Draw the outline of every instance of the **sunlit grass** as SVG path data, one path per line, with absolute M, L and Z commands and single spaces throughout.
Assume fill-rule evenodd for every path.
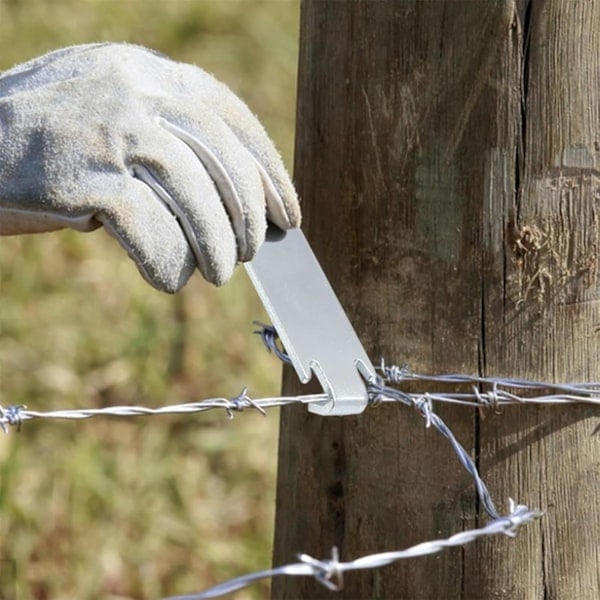
M 27 422 L 22 431 L 0 436 L 0 557 L 17 559 L 19 600 L 53 598 L 149 598 L 194 591 L 221 580 L 269 565 L 274 501 L 277 414 L 272 410 L 266 419 L 250 411 L 229 421 L 221 411 L 186 417 L 99 418 L 80 422 Z M 252 320 L 266 317 L 241 269 L 225 288 L 214 289 L 196 276 L 179 296 L 160 294 L 145 284 L 121 248 L 101 231 L 86 235 L 72 232 L 0 239 L 0 405 L 23 404 L 37 410 L 134 404 L 156 406 L 217 396 L 234 397 L 245 384 L 256 397 L 278 392 L 280 367 L 252 334 Z M 246 99 L 274 137 L 290 166 L 292 149 L 298 6 L 297 1 L 222 1 L 0 0 L 0 69 L 63 45 L 108 39 L 149 45 L 181 60 L 194 61 L 230 84 Z M 235 598 L 264 598 L 267 587 L 259 585 Z

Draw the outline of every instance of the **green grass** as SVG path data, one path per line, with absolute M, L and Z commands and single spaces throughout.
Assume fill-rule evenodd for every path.
M 245 572 L 269 567 L 271 546 L 278 414 L 272 410 L 266 419 L 249 411 L 230 421 L 219 411 L 190 417 L 102 418 L 79 422 L 33 421 L 0 437 L 0 558 L 14 558 L 17 563 L 19 599 L 151 598 L 191 592 Z M 176 297 L 158 293 L 144 283 L 122 249 L 102 231 L 86 234 L 68 232 L 0 239 L 0 405 L 23 404 L 38 410 L 137 403 L 154 406 L 220 396 L 234 397 L 247 384 L 255 397 L 278 393 L 280 367 L 252 334 L 254 319 L 266 317 L 241 269 L 229 285 L 216 290 L 197 277 Z M 60 46 L 101 40 L 128 41 L 153 47 L 179 60 L 195 62 L 232 86 L 259 116 L 291 166 L 297 45 L 298 1 L 171 0 L 0 0 L 0 70 Z M 265 598 L 266 583 L 238 593 L 235 598 Z

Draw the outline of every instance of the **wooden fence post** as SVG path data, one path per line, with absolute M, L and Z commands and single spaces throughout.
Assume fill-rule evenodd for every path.
M 598 276 L 600 237 L 600 0 L 330 2 L 305 0 L 302 11 L 296 165 L 296 180 L 304 205 L 304 229 L 370 355 L 432 373 L 463 372 L 563 381 L 600 380 L 600 292 Z M 496 538 L 388 567 L 347 574 L 344 590 L 336 596 L 310 579 L 278 578 L 273 583 L 273 597 L 289 599 L 597 598 L 600 588 L 600 435 L 594 435 L 599 410 L 592 407 L 510 407 L 483 417 L 467 408 L 435 407 L 474 457 L 501 511 L 508 511 L 508 497 L 548 512 L 542 521 L 521 530 L 518 539 Z M 471 482 L 446 441 L 407 407 L 386 405 L 357 417 L 321 418 L 296 407 L 282 409 L 274 563 L 293 562 L 298 551 L 324 559 L 336 544 L 344 561 L 377 551 L 399 549 L 486 523 Z M 294 374 L 285 372 L 283 389 L 287 395 L 302 392 Z

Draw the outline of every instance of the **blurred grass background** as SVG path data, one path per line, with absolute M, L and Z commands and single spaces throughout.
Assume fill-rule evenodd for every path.
M 195 416 L 118 419 L 101 418 L 79 422 L 35 421 L 0 437 L 0 557 L 17 560 L 18 599 L 150 598 L 193 592 L 225 579 L 270 565 L 276 460 L 277 413 L 271 410 L 266 419 L 249 411 L 229 422 L 221 412 Z M 36 410 L 133 404 L 157 406 L 218 396 L 233 397 L 247 384 L 255 398 L 278 393 L 280 368 L 252 334 L 252 319 L 265 318 L 259 302 L 241 269 L 228 286 L 215 290 L 196 276 L 180 295 L 170 296 L 152 291 L 117 244 L 100 230 L 89 234 L 67 232 L 0 239 L 0 405 L 23 404 Z M 65 45 L 104 40 L 125 41 L 152 47 L 176 59 L 196 63 L 230 85 L 250 105 L 275 140 L 290 169 L 294 120 L 299 1 L 293 0 L 0 0 L 0 70 Z M 269 587 L 265 583 L 235 594 L 238 599 L 267 597 Z

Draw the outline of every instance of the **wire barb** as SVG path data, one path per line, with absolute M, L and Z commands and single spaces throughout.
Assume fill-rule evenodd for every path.
M 21 430 L 22 420 L 22 410 L 26 408 L 25 405 L 13 405 L 3 408 L 0 404 L 0 427 L 5 434 L 8 433 L 8 426 L 15 426 L 18 432 Z
M 314 569 L 312 575 L 316 581 L 331 591 L 337 592 L 343 590 L 343 572 L 340 567 L 339 558 L 339 553 L 338 549 L 335 545 L 332 549 L 332 559 L 320 561 L 322 560 L 315 559 L 306 554 L 299 554 L 297 559 L 301 562 L 310 566 Z
M 225 407 L 228 419 L 234 419 L 233 411 L 242 412 L 247 408 L 254 408 L 264 416 L 266 417 L 266 412 L 259 404 L 248 396 L 247 393 L 248 388 L 244 387 L 238 396 L 231 399 Z

